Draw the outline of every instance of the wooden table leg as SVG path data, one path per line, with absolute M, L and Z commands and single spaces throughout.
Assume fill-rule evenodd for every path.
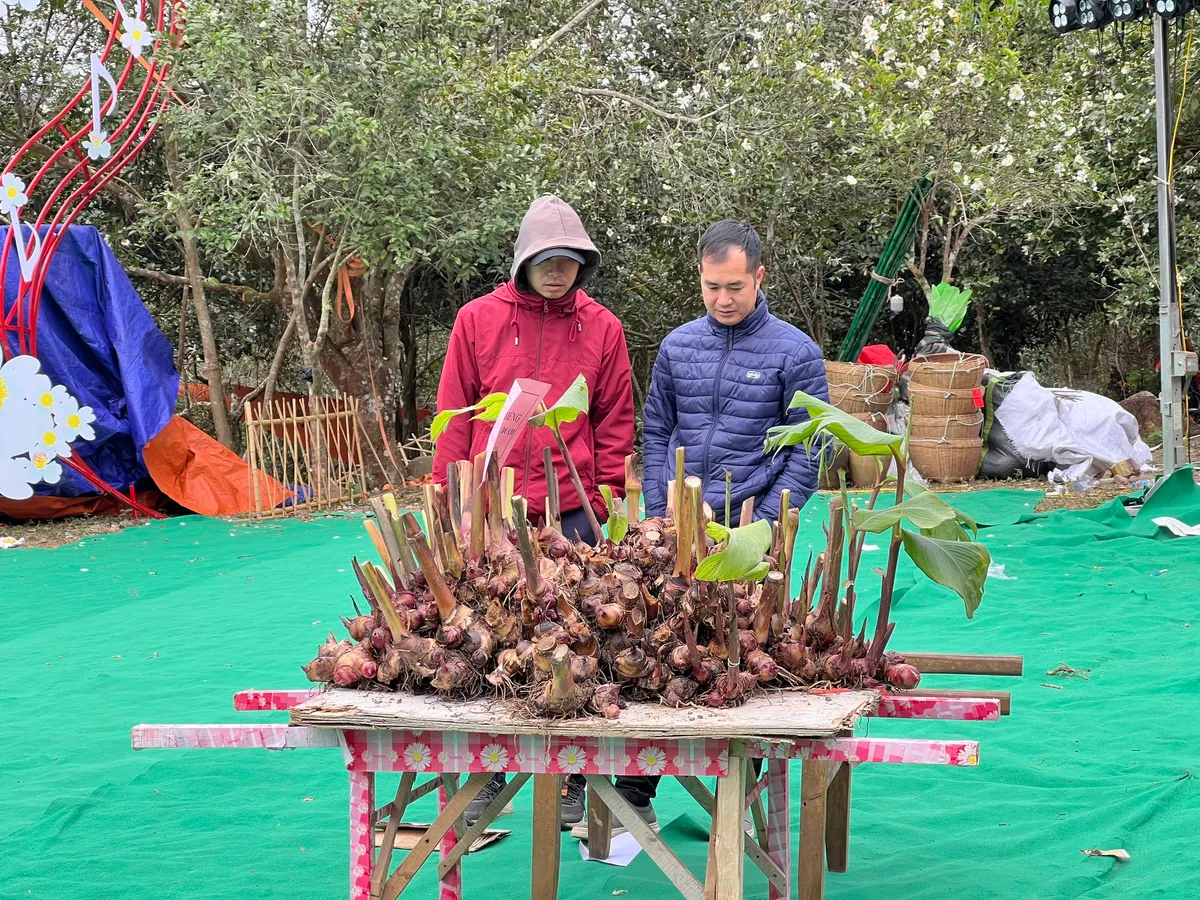
M 463 894 L 461 863 L 455 863 L 445 872 L 439 871 L 440 900 L 460 900 Z M 461 815 L 442 838 L 439 847 L 439 859 L 444 860 L 453 853 L 459 837 L 460 828 L 465 831 Z M 458 789 L 459 775 L 442 775 L 442 782 L 439 788 L 439 813 L 443 813 Z
M 767 795 L 769 815 L 767 825 L 767 850 L 771 859 L 779 868 L 784 878 L 782 890 L 772 882 L 769 889 L 768 900 L 791 900 L 790 821 L 789 759 L 770 759 L 765 761 L 767 772 Z
M 587 793 L 588 839 L 588 854 L 590 859 L 603 860 L 608 858 L 611 846 L 612 818 L 611 812 L 593 787 L 589 785 Z
M 823 900 L 824 892 L 827 762 L 805 758 L 802 765 L 800 843 L 797 865 L 798 900 Z
M 563 777 L 558 775 L 535 775 L 532 844 L 533 848 L 532 865 L 531 900 L 557 900 L 561 845 L 561 792 Z
M 398 827 L 409 802 L 416 773 L 403 773 L 393 802 L 388 805 L 387 823 L 378 855 L 375 861 L 371 877 L 371 897 L 377 897 L 381 887 L 389 872 Z
M 828 870 L 832 872 L 846 872 L 848 867 L 848 849 L 850 818 L 851 767 L 847 762 L 832 764 L 838 766 L 827 791 L 826 806 L 826 828 L 825 841 L 828 864 Z
M 743 849 L 745 841 L 743 822 L 745 799 L 744 741 L 730 741 L 728 774 L 717 778 L 715 809 L 712 826 L 711 858 L 716 860 L 710 867 L 710 874 L 715 875 L 715 886 L 706 882 L 705 895 L 713 900 L 742 900 L 744 869 Z
M 352 772 L 350 778 L 350 900 L 363 900 L 371 895 L 371 880 L 374 852 L 374 784 L 375 776 L 373 772 Z

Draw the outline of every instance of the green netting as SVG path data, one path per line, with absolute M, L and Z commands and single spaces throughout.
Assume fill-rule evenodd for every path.
M 340 898 L 348 891 L 347 782 L 338 751 L 130 751 L 129 728 L 140 722 L 283 721 L 287 714 L 235 714 L 230 699 L 236 689 L 301 686 L 298 663 L 308 658 L 355 591 L 348 556 L 371 553 L 359 521 L 341 518 L 250 526 L 191 518 L 161 522 L 54 551 L 0 553 L 0 619 L 12 672 L 0 730 L 0 898 Z M 927 685 L 1012 689 L 1014 715 L 998 723 L 868 721 L 858 730 L 873 735 L 981 740 L 979 768 L 865 765 L 854 775 L 850 871 L 825 880 L 831 898 L 1123 898 L 1200 896 L 1194 840 L 1197 829 L 1197 725 L 1200 539 L 1149 540 L 1145 512 L 1132 522 L 1117 502 L 1096 512 L 1032 515 L 1036 493 L 993 491 L 952 498 L 983 524 L 983 539 L 1010 580 L 994 580 L 974 621 L 964 620 L 961 601 L 906 568 L 895 647 L 912 650 L 1024 654 L 1027 675 L 1019 679 L 927 678 Z M 513 835 L 465 861 L 466 890 L 476 898 L 528 897 L 530 795 L 518 795 L 516 815 L 499 820 Z M 676 896 L 644 854 L 625 870 L 581 861 L 574 842 L 564 835 L 562 896 L 645 898 Z M 666 781 L 657 811 L 683 859 L 700 875 L 707 846 L 694 803 Z M 1157 496 L 1153 512 L 1200 522 L 1200 492 L 1181 481 Z M 1120 847 L 1133 855 L 1129 863 L 1083 857 L 1080 849 Z M 436 897 L 431 863 L 411 890 L 415 897 Z M 817 536 L 820 515 L 808 510 L 800 549 Z M 1087 680 L 1045 675 L 1061 663 L 1089 672 Z M 747 897 L 766 897 L 765 881 L 749 867 Z M 864 561 L 864 571 L 884 563 L 883 541 Z M 434 801 L 427 797 L 410 818 L 429 821 Z

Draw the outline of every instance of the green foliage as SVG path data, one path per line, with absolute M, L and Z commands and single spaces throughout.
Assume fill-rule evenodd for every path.
M 789 446 L 800 444 L 810 446 L 818 433 L 830 434 L 860 455 L 884 456 L 897 454 L 905 438 L 900 435 L 892 435 L 878 430 L 820 399 L 797 390 L 789 409 L 803 408 L 811 416 L 809 420 L 794 425 L 776 426 L 769 429 L 764 446 L 764 453 L 777 453 Z
M 575 421 L 579 415 L 588 413 L 588 387 L 584 375 L 579 375 L 557 401 L 543 413 L 531 417 L 529 421 L 532 427 L 548 427 L 557 432 L 561 425 Z
M 625 503 L 614 496 L 611 488 L 607 485 L 601 485 L 599 489 L 609 510 L 609 517 L 606 525 L 608 539 L 614 543 L 620 543 L 628 532 L 628 518 Z
M 463 408 L 439 411 L 434 417 L 430 430 L 430 439 L 436 443 L 451 421 L 455 416 L 473 411 L 480 410 L 478 414 L 472 417 L 475 420 L 494 422 L 498 419 L 500 411 L 507 399 L 507 394 L 503 392 L 496 392 L 486 396 L 477 404 Z
M 957 511 L 933 492 L 926 492 L 904 501 L 897 505 L 882 509 L 859 509 L 854 512 L 851 521 L 855 529 L 870 533 L 880 533 L 890 529 L 905 519 L 922 531 L 937 528 L 946 523 L 956 521 Z
M 695 576 L 698 580 L 724 582 L 738 580 L 761 580 L 768 570 L 762 559 L 770 547 L 772 536 L 771 523 L 765 520 L 759 520 L 749 525 L 733 528 L 726 528 L 716 523 L 709 523 L 707 530 L 709 535 L 725 543 L 724 548 L 709 554 L 697 566 Z
M 939 539 L 903 529 L 902 536 L 904 549 L 919 569 L 935 582 L 952 590 L 964 600 L 967 618 L 972 618 L 981 601 L 990 562 L 990 553 L 984 545 L 976 542 Z

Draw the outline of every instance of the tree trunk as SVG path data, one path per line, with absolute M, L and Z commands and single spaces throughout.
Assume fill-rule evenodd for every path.
M 990 335 L 988 325 L 987 307 L 982 303 L 977 301 L 975 306 L 977 335 L 981 354 L 986 357 L 990 365 L 992 361 L 992 352 L 990 344 Z
M 186 204 L 179 200 L 176 209 L 176 219 L 184 251 L 186 272 L 189 282 L 203 349 L 205 374 L 209 388 L 211 408 L 217 439 L 228 448 L 234 449 L 233 432 L 229 421 L 220 360 L 209 308 L 207 304 L 192 217 Z M 169 136 L 166 146 L 166 165 L 173 190 L 177 196 L 182 195 L 182 184 L 179 174 L 177 141 Z

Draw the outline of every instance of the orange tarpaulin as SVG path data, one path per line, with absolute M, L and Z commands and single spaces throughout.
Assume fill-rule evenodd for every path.
M 255 511 L 255 497 L 247 462 L 183 418 L 176 416 L 143 448 L 143 460 L 157 487 L 178 504 L 200 515 L 215 516 L 251 513 Z M 258 470 L 260 507 L 265 510 L 274 508 L 293 495 L 278 481 Z

